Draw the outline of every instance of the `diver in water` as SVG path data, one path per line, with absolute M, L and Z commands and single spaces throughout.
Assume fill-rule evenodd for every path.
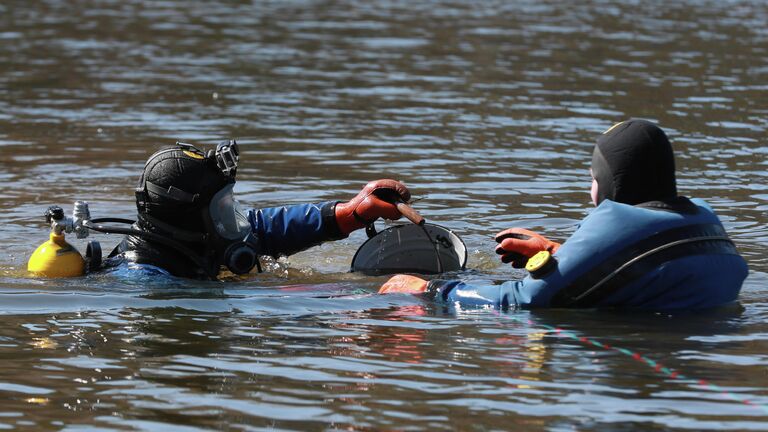
M 380 293 L 425 293 L 438 301 L 464 305 L 527 308 L 548 307 L 590 308 L 597 307 L 622 307 L 655 310 L 672 309 L 696 309 L 721 305 L 735 300 L 748 273 L 746 262 L 738 253 L 718 218 L 704 201 L 679 196 L 677 192 L 673 151 L 666 134 L 654 124 L 643 120 L 630 120 L 615 125 L 600 136 L 594 149 L 591 172 L 593 177 L 591 196 L 597 208 L 583 220 L 574 234 L 561 245 L 529 230 L 514 228 L 497 233 L 497 251 L 503 262 L 530 271 L 525 279 L 492 286 L 473 286 L 460 281 L 425 280 L 410 275 L 396 275 L 381 287 Z
M 353 231 L 371 223 L 378 218 L 397 219 L 402 216 L 396 204 L 410 200 L 410 192 L 403 183 L 388 179 L 372 181 L 356 196 L 348 202 L 330 202 L 248 210 L 243 209 L 233 195 L 239 152 L 237 144 L 230 140 L 205 153 L 191 145 L 180 143 L 173 147 L 162 149 L 149 157 L 136 189 L 137 220 L 128 234 L 105 261 L 105 267 L 119 267 L 126 263 L 131 267 L 194 279 L 216 279 L 223 268 L 237 275 L 249 273 L 256 267 L 260 272 L 259 256 L 280 256 L 293 254 L 326 241 L 345 238 Z

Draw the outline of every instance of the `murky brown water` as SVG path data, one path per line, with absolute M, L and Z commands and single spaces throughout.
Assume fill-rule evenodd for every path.
M 768 429 L 768 301 L 768 145 L 768 7 L 762 2 L 538 2 L 203 2 L 129 2 L 95 1 L 13 1 L 0 4 L 0 232 L 4 244 L 0 251 L 0 427 L 34 430 L 319 430 L 569 430 Z M 370 179 L 388 177 L 403 179 L 420 199 L 416 205 L 428 219 L 458 231 L 471 251 L 467 279 L 503 280 L 519 276 L 494 258 L 491 234 L 517 224 L 564 240 L 589 208 L 589 165 L 594 137 L 613 123 L 630 116 L 656 120 L 669 132 L 678 153 L 680 190 L 711 202 L 752 268 L 737 308 L 714 312 L 666 315 L 553 311 L 513 312 L 445 310 L 409 297 L 372 295 L 382 279 L 347 274 L 350 258 L 364 239 L 363 233 L 290 257 L 271 273 L 245 282 L 172 284 L 98 277 L 60 281 L 30 280 L 24 273 L 27 256 L 47 235 L 39 216 L 48 205 L 88 199 L 94 216 L 132 216 L 132 190 L 144 160 L 156 148 L 179 139 L 208 143 L 235 136 L 245 149 L 237 189 L 243 201 L 258 206 L 348 198 Z M 98 236 L 108 249 L 118 239 Z

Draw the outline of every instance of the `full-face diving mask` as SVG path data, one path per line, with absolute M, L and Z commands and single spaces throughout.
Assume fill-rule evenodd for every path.
M 209 223 L 209 243 L 215 249 L 216 255 L 219 259 L 233 274 L 244 274 L 250 272 L 258 263 L 258 241 L 253 232 L 246 213 L 240 204 L 234 197 L 233 190 L 235 184 L 229 184 L 215 194 L 210 203 L 208 211 Z

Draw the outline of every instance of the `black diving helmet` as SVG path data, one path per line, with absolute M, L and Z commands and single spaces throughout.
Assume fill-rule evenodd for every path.
M 180 142 L 174 147 L 161 150 L 149 158 L 136 191 L 139 224 L 144 228 L 184 244 L 197 251 L 192 260 L 197 263 L 204 262 L 206 272 L 214 278 L 222 265 L 233 273 L 242 274 L 250 272 L 258 263 L 259 240 L 253 233 L 246 213 L 233 195 L 233 191 L 239 156 L 239 151 L 236 141 L 221 142 L 215 150 L 204 152 L 192 145 Z

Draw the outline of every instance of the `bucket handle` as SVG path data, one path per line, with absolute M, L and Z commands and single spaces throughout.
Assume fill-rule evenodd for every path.
M 365 226 L 365 232 L 368 238 L 372 238 L 377 235 L 377 231 L 373 222 Z

